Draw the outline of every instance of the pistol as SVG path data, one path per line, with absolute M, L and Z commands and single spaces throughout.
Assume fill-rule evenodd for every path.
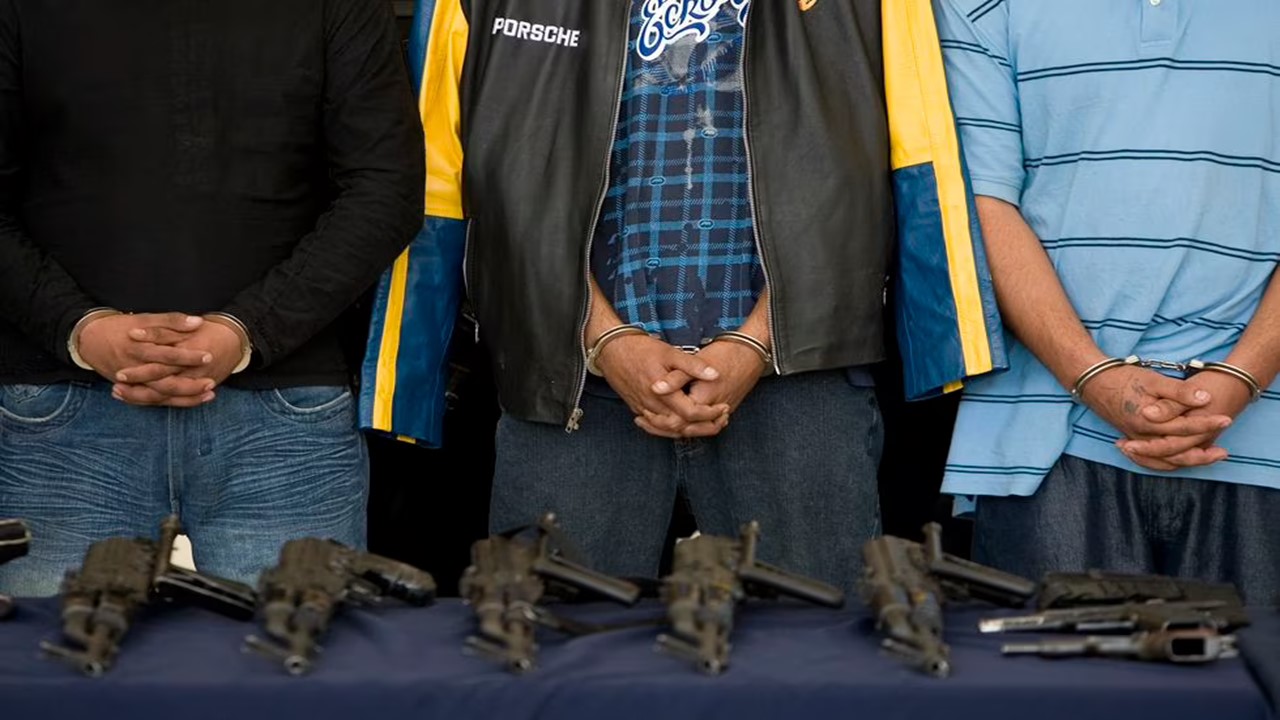
M 1031 643 L 1004 644 L 1001 652 L 1006 655 L 1019 655 L 1032 654 L 1047 658 L 1086 656 L 1115 657 L 1148 661 L 1188 664 L 1201 664 L 1238 656 L 1234 635 L 1223 635 L 1211 629 L 1162 630 L 1136 633 L 1128 636 L 1092 636 L 1062 640 L 1053 640 Z
M 1091 570 L 1081 573 L 1047 573 L 1040 583 L 1037 606 L 1041 611 L 1046 610 L 1156 603 L 1165 603 L 1166 607 L 1181 603 L 1218 603 L 1212 610 L 1213 614 L 1230 628 L 1245 627 L 1250 622 L 1241 597 L 1234 585 L 1163 576 L 1135 574 Z
M 657 637 L 658 649 L 692 662 L 704 673 L 714 675 L 724 672 L 729 666 L 736 605 L 749 598 L 774 598 L 783 595 L 831 608 L 843 607 L 845 599 L 842 591 L 819 581 L 788 572 L 758 560 L 756 556 L 760 533 L 760 523 L 753 521 L 743 526 L 739 539 L 701 535 L 681 541 L 675 546 L 672 573 L 662 581 L 661 597 L 666 605 L 670 631 Z
M 92 678 L 100 676 L 113 666 L 122 641 L 139 609 L 145 606 L 181 602 L 201 607 L 238 620 L 252 619 L 256 599 L 253 589 L 246 585 L 173 566 L 170 561 L 174 540 L 181 531 L 178 516 L 171 516 L 162 521 L 159 541 L 122 537 L 108 538 L 91 545 L 79 570 L 68 571 L 61 586 L 63 634 L 71 647 L 45 642 L 40 643 L 44 656 L 70 663 Z
M 1170 602 L 1155 601 L 1106 606 L 1088 606 L 1050 610 L 1027 615 L 984 619 L 979 622 L 979 630 L 984 633 L 1043 631 L 1094 633 L 1187 630 L 1204 629 L 1220 632 L 1236 628 L 1235 613 L 1226 603 L 1220 600 Z
M 22 520 L 14 519 L 0 519 L 0 565 L 24 556 L 28 554 L 31 538 L 29 530 Z M 0 594 L 0 620 L 5 619 L 11 615 L 14 609 L 13 600 L 7 596 Z
M 327 634 L 332 618 L 342 605 L 373 605 L 385 598 L 392 598 L 420 608 L 434 602 L 436 585 L 431 575 L 409 565 L 374 554 L 351 549 L 335 541 L 316 538 L 290 540 L 282 547 L 277 565 L 263 572 L 258 585 L 259 610 L 266 638 L 250 635 L 245 638 L 245 648 L 280 661 L 289 674 L 296 676 L 308 673 L 320 648 L 319 642 Z
M 460 593 L 473 610 L 477 623 L 477 631 L 467 638 L 464 650 L 501 663 L 512 673 L 521 674 L 534 668 L 538 649 L 536 631 L 541 626 L 572 635 L 583 635 L 610 629 L 606 626 L 590 625 L 555 615 L 540 605 L 550 586 L 585 592 L 625 605 L 633 605 L 640 597 L 640 589 L 633 583 L 599 573 L 566 557 L 567 542 L 553 514 L 547 513 L 534 525 L 478 541 L 472 547 L 472 561 L 460 580 Z

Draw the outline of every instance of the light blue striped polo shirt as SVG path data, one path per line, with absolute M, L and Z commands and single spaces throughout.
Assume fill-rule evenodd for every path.
M 1105 354 L 1178 361 L 1224 359 L 1255 312 L 1280 257 L 1280 0 L 934 0 L 955 112 L 975 192 L 1017 204 L 1046 249 L 1079 315 Z M 962 400 L 943 490 L 956 495 L 1031 495 L 1062 453 L 1136 472 L 1154 474 L 1129 462 L 1113 445 L 1120 433 L 1078 404 L 1025 347 L 1008 337 L 1010 371 L 971 383 Z M 1218 441 L 1231 455 L 1223 462 L 1170 475 L 1280 488 L 1280 388 L 1276 386 L 1247 409 Z

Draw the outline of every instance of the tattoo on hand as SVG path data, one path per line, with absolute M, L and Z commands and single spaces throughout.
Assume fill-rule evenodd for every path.
M 1139 406 L 1131 400 L 1125 400 L 1123 404 L 1123 410 L 1126 415 L 1134 415 L 1138 412 Z

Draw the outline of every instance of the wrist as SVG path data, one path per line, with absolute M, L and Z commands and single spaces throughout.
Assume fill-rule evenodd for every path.
M 67 349 L 69 357 L 73 364 L 82 369 L 93 371 L 95 369 L 80 355 L 80 340 L 84 330 L 96 321 L 108 317 L 117 316 L 123 314 L 121 311 L 107 307 L 98 307 L 88 311 L 76 322 L 68 336 L 67 343 Z
M 1095 367 L 1107 361 L 1125 358 L 1116 358 L 1108 355 L 1096 347 L 1081 349 L 1064 356 L 1056 364 L 1044 363 L 1062 386 L 1070 392 L 1075 388 L 1079 380 Z M 1078 392 L 1083 393 L 1083 388 Z
M 202 316 L 205 321 L 225 327 L 234 332 L 239 342 L 241 355 L 239 360 L 232 370 L 231 374 L 240 373 L 248 367 L 253 357 L 253 345 L 247 328 L 243 322 L 233 315 L 223 312 L 212 312 Z
M 1264 391 L 1274 383 L 1278 375 L 1275 363 L 1264 357 L 1257 357 L 1247 353 L 1242 353 L 1236 350 L 1227 357 L 1224 362 L 1242 370 L 1249 374 L 1259 385 Z
M 647 331 L 642 327 L 637 325 L 619 324 L 605 330 L 596 336 L 588 347 L 585 362 L 587 371 L 591 374 L 597 376 L 603 376 L 603 373 L 599 367 L 598 363 L 609 346 L 621 338 L 629 336 L 648 336 Z
M 740 331 L 727 331 L 717 335 L 712 339 L 712 343 L 719 342 L 731 343 L 751 350 L 762 364 L 762 374 L 766 374 L 774 369 L 774 360 L 769 346 L 758 338 L 748 333 Z
M 1189 375 L 1193 376 L 1205 373 L 1212 373 L 1223 376 L 1227 376 L 1242 389 L 1246 391 L 1249 402 L 1256 401 L 1261 395 L 1265 388 L 1253 374 L 1244 368 L 1230 362 L 1209 362 L 1194 360 L 1189 363 Z
M 1072 398 L 1078 402 L 1087 403 L 1087 390 L 1101 376 L 1115 370 L 1134 366 L 1139 359 L 1135 356 L 1125 358 L 1112 357 L 1099 359 L 1081 371 L 1070 383 L 1066 384 Z

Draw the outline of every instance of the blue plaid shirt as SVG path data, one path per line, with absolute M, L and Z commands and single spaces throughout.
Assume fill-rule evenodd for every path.
M 611 183 L 592 246 L 592 267 L 595 278 L 624 322 L 640 324 L 676 346 L 701 345 L 720 331 L 738 329 L 749 316 L 766 283 L 756 250 L 749 196 L 748 166 L 744 144 L 744 98 L 742 84 L 743 23 L 749 0 L 690 3 L 685 0 L 636 0 L 633 4 L 627 69 L 611 165 Z

